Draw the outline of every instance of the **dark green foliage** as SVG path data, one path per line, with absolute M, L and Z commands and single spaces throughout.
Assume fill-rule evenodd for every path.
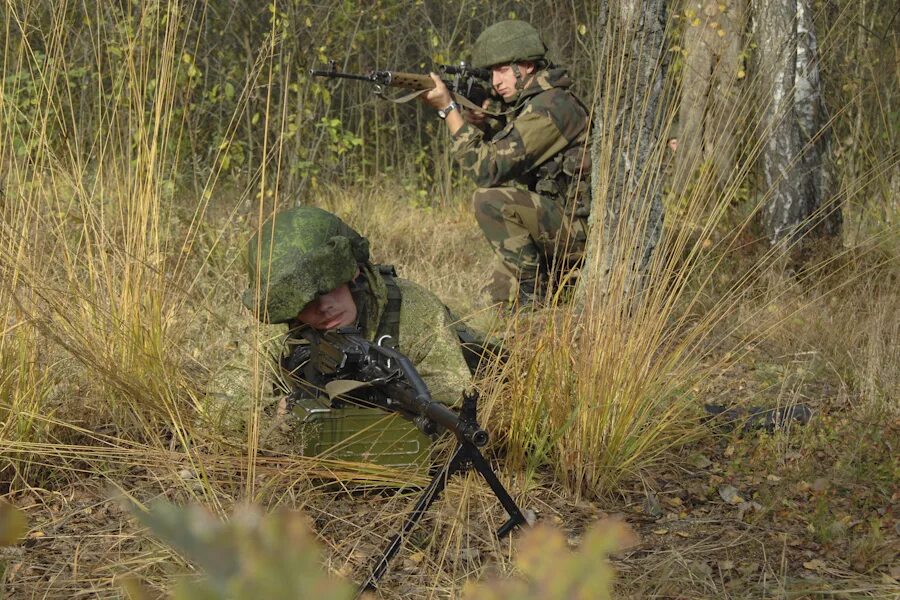
M 558 59 L 567 64 L 576 45 L 570 33 L 587 18 L 571 7 L 553 7 L 553 20 L 541 2 L 464 0 L 461 5 L 381 0 L 324 4 L 304 0 L 270 3 L 214 1 L 210 2 L 156 3 L 28 3 L 14 12 L 5 4 L 0 10 L 8 35 L 0 126 L 11 129 L 19 156 L 49 150 L 86 159 L 98 150 L 85 140 L 103 141 L 117 123 L 119 155 L 132 155 L 135 147 L 148 142 L 139 131 L 150 125 L 159 106 L 170 106 L 174 127 L 166 136 L 165 156 L 198 192 L 210 177 L 235 177 L 258 173 L 263 153 L 278 164 L 267 166 L 267 173 L 278 174 L 283 189 L 301 189 L 327 183 L 394 173 L 418 175 L 425 186 L 438 182 L 450 168 L 440 149 L 444 142 L 429 113 L 416 102 L 397 107 L 375 96 L 368 87 L 311 80 L 306 71 L 334 58 L 345 69 L 364 72 L 376 67 L 425 72 L 440 64 L 470 59 L 471 46 L 478 34 L 491 23 L 510 18 L 553 23 L 540 31 Z M 576 63 L 587 66 L 583 56 Z

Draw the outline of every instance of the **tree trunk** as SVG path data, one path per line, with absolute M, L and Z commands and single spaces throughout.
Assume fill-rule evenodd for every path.
M 682 39 L 684 57 L 679 111 L 678 148 L 675 158 L 674 191 L 683 193 L 692 177 L 702 164 L 707 163 L 712 169 L 710 181 L 721 190 L 732 175 L 737 156 L 737 134 L 736 105 L 739 93 L 739 82 L 743 77 L 742 67 L 743 39 L 746 17 L 746 0 L 708 0 L 703 3 L 685 2 L 682 13 L 684 24 Z
M 828 148 L 827 121 L 821 96 L 816 43 L 809 0 L 760 0 L 756 5 L 754 28 L 758 42 L 757 71 L 761 89 L 761 129 L 764 139 L 761 160 L 764 190 L 768 197 L 763 213 L 763 225 L 770 243 L 791 245 L 808 235 L 835 237 L 840 233 L 841 215 L 831 196 L 826 159 Z
M 580 282 L 579 299 L 583 303 L 585 291 L 592 298 L 602 301 L 611 297 L 629 304 L 643 289 L 652 254 L 659 241 L 663 220 L 663 212 L 660 167 L 662 108 L 660 104 L 666 67 L 664 60 L 666 5 L 665 0 L 630 0 L 611 2 L 604 0 L 600 6 L 601 51 L 597 76 L 600 83 L 600 96 L 594 109 L 592 149 L 592 183 L 593 209 L 591 214 L 585 273 Z

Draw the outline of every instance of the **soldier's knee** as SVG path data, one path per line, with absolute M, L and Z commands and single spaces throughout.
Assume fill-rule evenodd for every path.
M 472 194 L 473 206 L 476 219 L 479 223 L 494 222 L 499 222 L 503 220 L 501 210 L 504 203 L 502 195 L 498 194 L 496 189 L 492 188 L 479 188 Z
M 496 206 L 502 203 L 502 197 L 497 192 L 496 188 L 477 188 L 472 197 L 473 205 L 476 211 L 487 206 Z

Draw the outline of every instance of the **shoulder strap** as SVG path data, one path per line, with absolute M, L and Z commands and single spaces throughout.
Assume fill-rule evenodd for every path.
M 395 268 L 391 265 L 375 265 L 387 289 L 387 303 L 376 330 L 376 341 L 386 335 L 391 337 L 394 348 L 399 346 L 400 315 L 402 302 L 402 293 L 396 280 L 397 274 Z

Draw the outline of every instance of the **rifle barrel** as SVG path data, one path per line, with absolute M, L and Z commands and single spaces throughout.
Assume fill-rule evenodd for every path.
M 319 77 L 338 78 L 374 82 L 374 78 L 370 75 L 361 75 L 328 70 L 322 70 L 310 69 L 309 74 L 314 77 Z

